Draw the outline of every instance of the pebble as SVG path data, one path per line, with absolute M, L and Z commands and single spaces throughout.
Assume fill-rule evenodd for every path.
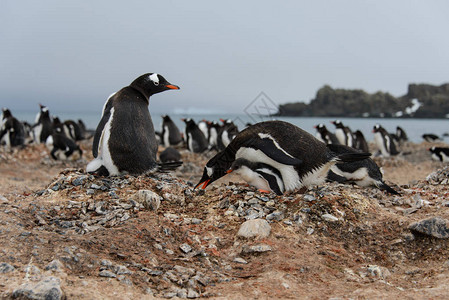
M 270 251 L 272 251 L 272 250 L 271 246 L 264 244 L 257 244 L 259 245 L 255 245 L 247 246 L 248 245 L 243 246 L 242 251 L 243 254 L 262 253 Z
M 245 238 L 264 238 L 268 237 L 271 231 L 271 227 L 266 220 L 262 219 L 253 219 L 255 220 L 250 220 L 246 221 L 241 225 L 239 230 L 237 234 L 237 236 Z
M 55 259 L 49 263 L 45 268 L 45 270 L 57 271 L 58 272 L 63 271 L 64 265 L 57 259 Z
M 60 284 L 61 280 L 56 277 L 51 276 L 43 278 L 40 282 L 35 283 L 24 283 L 12 292 L 12 298 L 25 299 L 37 299 L 54 300 L 65 299 L 65 295 L 61 288 Z
M 306 201 L 311 202 L 316 200 L 316 198 L 312 195 L 306 194 L 308 195 L 304 195 L 303 200 Z
M 200 219 L 196 218 L 192 218 L 191 222 L 193 223 L 191 224 L 196 224 L 196 225 L 201 223 L 203 221 Z
M 161 203 L 162 197 L 160 196 L 154 192 L 149 190 L 139 190 L 136 194 L 135 196 L 135 200 L 139 203 L 141 203 L 144 207 L 155 211 L 159 209 Z
M 99 272 L 99 276 L 101 277 L 112 278 L 116 278 L 116 274 L 115 274 L 112 272 L 108 270 L 103 270 Z
M 3 262 L 4 263 L 0 263 L 0 274 L 10 273 L 11 272 L 15 270 L 15 267 L 7 263 Z
M 238 257 L 234 258 L 233 262 L 244 264 L 247 264 L 247 261 L 242 258 Z
M 86 192 L 87 195 L 93 195 L 95 192 L 95 190 L 91 189 L 87 189 Z
M 266 216 L 266 219 L 269 220 L 273 220 L 278 221 L 282 220 L 284 216 L 283 212 L 279 211 L 276 211 Z
M 339 219 L 336 217 L 330 214 L 324 214 L 321 216 L 325 221 L 332 222 L 337 222 Z
M 189 245 L 185 243 L 181 245 L 180 245 L 179 249 L 180 247 L 181 251 L 185 253 L 189 253 L 192 249 L 193 248 Z
M 192 289 L 188 289 L 187 296 L 187 298 L 192 299 L 197 298 L 201 295 L 197 294 L 199 293 L 197 292 Z
M 9 201 L 7 198 L 2 195 L 0 195 L 0 203 L 8 203 Z
M 114 269 L 116 274 L 119 275 L 132 274 L 132 273 L 126 266 L 120 265 L 116 265 Z
M 410 224 L 408 228 L 413 232 L 416 232 L 438 238 L 449 238 L 449 231 L 448 224 L 447 220 L 443 219 L 439 217 L 434 217 L 422 220 Z

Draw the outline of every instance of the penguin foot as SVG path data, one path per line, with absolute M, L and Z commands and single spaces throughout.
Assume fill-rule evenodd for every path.
M 110 174 L 106 167 L 102 166 L 101 167 L 97 169 L 94 171 L 88 171 L 89 174 L 97 175 L 98 176 L 102 176 L 106 177 L 110 175 Z
M 270 191 L 262 189 L 258 189 L 259 192 L 264 193 L 272 193 Z

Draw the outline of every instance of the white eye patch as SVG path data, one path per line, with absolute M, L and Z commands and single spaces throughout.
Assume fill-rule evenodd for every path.
M 154 73 L 150 75 L 149 78 L 150 80 L 154 82 L 155 85 L 158 85 L 159 83 L 159 78 L 157 73 Z

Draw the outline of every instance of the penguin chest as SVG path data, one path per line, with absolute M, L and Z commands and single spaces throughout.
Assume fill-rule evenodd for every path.
M 259 162 L 267 164 L 276 169 L 280 172 L 285 190 L 290 191 L 299 188 L 303 186 L 301 179 L 297 171 L 294 166 L 290 165 L 286 165 L 272 159 L 265 154 L 261 150 L 257 150 L 252 148 L 241 147 L 236 153 L 236 159 L 243 158 L 249 161 L 255 162 Z
M 168 126 L 164 126 L 163 131 L 163 142 L 165 147 L 169 147 L 170 146 L 169 137 L 170 134 Z
M 390 147 L 389 142 L 389 137 L 386 136 L 384 140 L 384 136 L 380 132 L 376 132 L 374 135 L 374 139 L 377 146 L 381 152 L 383 156 L 387 157 L 390 156 L 389 149 Z
M 442 160 L 444 162 L 449 162 L 449 157 L 446 153 L 442 151 L 440 154 L 441 154 Z
M 338 140 L 342 145 L 346 145 L 346 135 L 343 129 L 339 128 L 337 128 L 335 132 L 335 135 Z
M 267 181 L 261 175 L 256 172 L 245 166 L 241 166 L 236 172 L 236 174 L 240 175 L 247 183 L 259 189 L 266 190 L 271 190 L 271 189 Z

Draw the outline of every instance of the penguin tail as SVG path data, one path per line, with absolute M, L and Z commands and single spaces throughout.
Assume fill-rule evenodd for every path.
M 183 164 L 183 162 L 181 161 L 177 161 L 173 162 L 170 162 L 158 163 L 158 171 L 163 172 L 167 172 L 175 170 Z
M 400 193 L 395 190 L 382 181 L 377 184 L 377 186 L 378 188 L 387 192 L 394 195 L 400 195 Z
M 353 162 L 363 160 L 371 157 L 371 153 L 357 152 L 353 152 L 355 153 L 346 153 L 340 154 L 336 156 L 335 160 L 337 163 L 344 162 Z

